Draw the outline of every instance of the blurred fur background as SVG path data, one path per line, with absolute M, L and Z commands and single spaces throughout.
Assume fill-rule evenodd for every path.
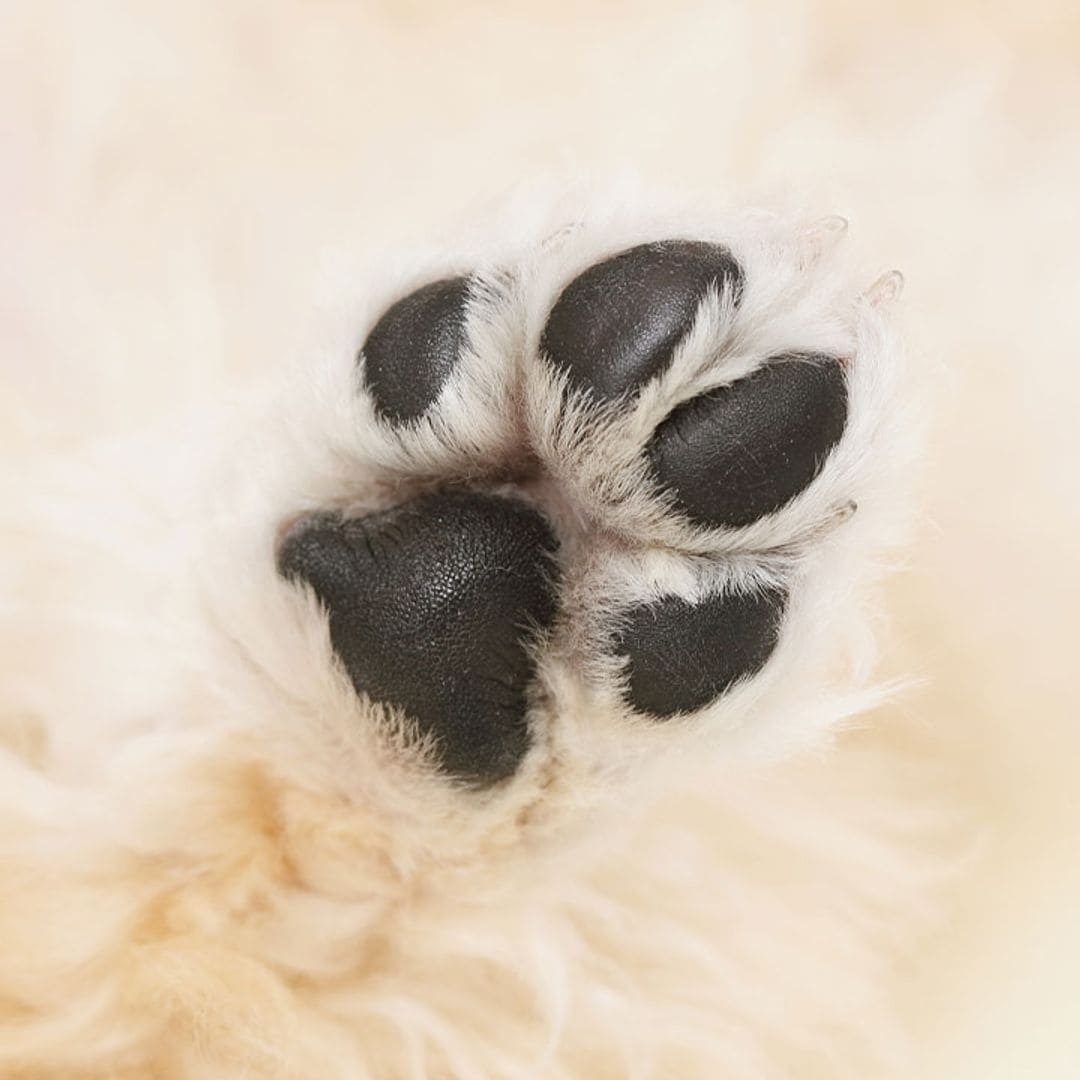
M 536 176 L 634 172 L 647 183 L 730 191 L 733 201 L 795 202 L 850 217 L 859 247 L 906 273 L 909 334 L 917 361 L 937 385 L 919 539 L 889 593 L 893 630 L 887 669 L 922 680 L 884 724 L 850 736 L 919 755 L 958 798 L 978 837 L 932 940 L 897 973 L 898 992 L 920 1047 L 920 1078 L 1074 1077 L 1080 1067 L 1080 921 L 1080 804 L 1075 612 L 1080 604 L 1080 257 L 1080 13 L 1064 2 L 875 5 L 767 0 L 739 3 L 426 3 L 421 0 L 146 3 L 5 0 L 0 10 L 0 445 L 7 464 L 36 461 L 134 430 L 183 405 L 241 394 L 245 385 L 291 358 L 314 324 L 328 266 L 375 246 L 418 239 Z

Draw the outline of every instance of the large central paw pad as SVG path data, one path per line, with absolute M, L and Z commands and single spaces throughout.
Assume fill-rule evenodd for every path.
M 282 573 L 307 581 L 328 610 L 332 645 L 357 689 L 401 709 L 427 734 L 436 739 L 444 767 L 459 777 L 490 782 L 512 773 L 527 748 L 527 693 L 535 667 L 532 651 L 536 636 L 550 626 L 556 611 L 552 554 L 558 545 L 544 517 L 522 503 L 493 495 L 450 493 L 420 497 L 395 508 L 360 518 L 321 515 L 303 519 L 287 533 L 278 557 Z
M 280 573 L 311 588 L 326 610 L 333 649 L 360 696 L 396 709 L 427 741 L 447 774 L 484 786 L 514 774 L 541 724 L 557 725 L 561 703 L 535 691 L 545 665 L 580 683 L 582 692 L 638 720 L 711 715 L 731 693 L 764 672 L 785 634 L 797 572 L 853 498 L 863 454 L 849 432 L 852 416 L 869 409 L 857 378 L 861 320 L 877 317 L 865 301 L 820 289 L 795 242 L 772 253 L 776 280 L 754 274 L 725 243 L 679 239 L 644 243 L 595 259 L 554 289 L 529 269 L 436 277 L 389 304 L 370 329 L 359 352 L 359 394 L 369 402 L 371 422 L 399 461 L 421 461 L 414 495 L 396 465 L 386 508 L 363 514 L 316 513 L 290 528 L 277 554 Z M 491 349 L 499 332 L 519 319 L 521 351 Z M 445 490 L 431 495 L 432 473 L 444 459 Z

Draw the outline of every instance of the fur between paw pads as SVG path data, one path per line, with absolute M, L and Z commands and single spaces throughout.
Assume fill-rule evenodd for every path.
M 445 774 L 484 787 L 513 775 L 559 709 L 548 691 L 551 669 L 568 673 L 611 710 L 641 722 L 674 722 L 714 712 L 732 692 L 754 682 L 773 661 L 808 555 L 850 510 L 880 403 L 864 384 L 858 325 L 879 302 L 822 286 L 815 268 L 792 255 L 778 267 L 721 240 L 662 238 L 575 256 L 556 251 L 528 265 L 432 277 L 394 300 L 368 330 L 359 351 L 355 392 L 389 451 L 372 469 L 390 477 L 377 507 L 305 513 L 288 529 L 277 551 L 281 576 L 313 591 L 325 609 L 333 650 L 359 695 L 399 710 L 431 744 Z

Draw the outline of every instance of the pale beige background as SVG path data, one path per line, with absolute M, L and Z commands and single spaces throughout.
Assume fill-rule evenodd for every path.
M 420 0 L 176 3 L 7 1 L 0 20 L 0 452 L 26 459 L 134 427 L 180 404 L 240 392 L 244 381 L 285 360 L 308 331 L 330 252 L 361 254 L 366 245 L 424 234 L 534 175 L 633 169 L 648 181 L 805 201 L 850 216 L 858 245 L 904 271 L 915 359 L 940 386 L 919 542 L 890 595 L 898 629 L 889 666 L 921 674 L 927 685 L 907 700 L 912 732 L 968 806 L 985 846 L 958 886 L 957 910 L 897 980 L 923 1052 L 919 1076 L 944 1080 L 1080 1077 L 1080 715 L 1077 707 L 1080 505 L 1080 10 L 1070 2 L 907 4 L 765 0 L 741 3 L 425 3 Z

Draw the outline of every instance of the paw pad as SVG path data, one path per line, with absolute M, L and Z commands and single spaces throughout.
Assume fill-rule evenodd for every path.
M 556 705 L 533 694 L 540 665 L 555 664 L 572 679 L 615 679 L 603 700 L 621 701 L 627 714 L 659 721 L 704 712 L 770 664 L 792 612 L 791 558 L 769 563 L 761 537 L 790 541 L 788 522 L 829 517 L 830 507 L 811 497 L 830 457 L 849 441 L 849 413 L 861 406 L 852 391 L 853 345 L 830 329 L 839 324 L 832 310 L 818 313 L 812 349 L 777 347 L 776 337 L 754 338 L 764 310 L 755 298 L 751 317 L 747 271 L 726 245 L 675 238 L 638 245 L 597 261 L 560 288 L 536 339 L 520 351 L 506 342 L 527 341 L 528 310 L 520 311 L 518 329 L 470 353 L 470 380 L 458 396 L 440 395 L 469 342 L 470 299 L 479 277 L 459 276 L 432 281 L 399 299 L 378 319 L 359 352 L 364 387 L 388 440 L 424 439 L 418 460 L 426 470 L 413 492 L 401 466 L 382 490 L 401 492 L 396 506 L 363 517 L 312 514 L 289 530 L 277 554 L 281 575 L 310 587 L 326 609 L 333 649 L 358 692 L 402 712 L 431 743 L 445 772 L 470 784 L 486 786 L 513 775 L 531 746 L 536 723 L 557 723 Z M 454 429 L 506 424 L 491 461 L 442 447 Z M 492 299 L 484 310 L 512 323 L 516 303 L 539 305 L 524 273 L 519 291 Z M 471 386 L 487 394 L 482 412 L 462 411 Z M 446 450 L 445 490 L 430 492 Z M 441 409 L 431 430 L 412 421 Z M 499 494 L 484 490 L 484 477 L 500 476 Z M 723 319 L 699 322 L 708 303 Z M 827 483 L 845 484 L 849 473 L 841 467 Z M 634 503 L 622 518 L 618 499 Z M 787 510 L 805 495 L 799 515 Z
M 742 291 L 742 272 L 731 254 L 723 246 L 696 241 L 674 240 L 639 245 L 595 265 L 574 279 L 558 298 L 548 318 L 539 347 L 553 365 L 567 374 L 571 387 L 589 391 L 600 402 L 611 401 L 635 389 L 664 370 L 691 325 L 703 299 L 711 291 L 728 293 L 736 303 Z
M 402 423 L 417 419 L 434 403 L 457 361 L 465 336 L 469 281 L 467 277 L 454 277 L 425 285 L 397 301 L 379 320 L 369 335 L 361 352 L 365 382 L 379 413 L 387 420 Z
M 784 591 L 773 588 L 744 593 L 727 592 L 693 603 L 676 596 L 632 608 L 625 616 L 613 646 L 615 653 L 628 659 L 625 699 L 638 712 L 660 719 L 705 708 L 739 681 L 753 676 L 765 665 L 778 640 L 786 599 Z
M 657 428 L 646 450 L 660 486 L 673 494 L 677 509 L 695 524 L 707 527 L 740 527 L 780 509 L 810 484 L 843 434 L 847 415 L 847 388 L 840 362 L 825 356 L 773 358 L 744 378 L 680 404 Z
M 556 612 L 553 553 L 558 544 L 544 518 L 521 502 L 493 495 L 443 493 L 419 498 L 387 511 L 358 519 L 322 514 L 303 519 L 287 533 L 277 560 L 283 576 L 308 583 L 328 611 L 332 646 L 357 690 L 403 710 L 423 734 L 433 736 L 441 763 L 448 773 L 472 783 L 489 784 L 512 774 L 528 747 L 527 692 L 535 667 L 531 639 L 550 626 Z

